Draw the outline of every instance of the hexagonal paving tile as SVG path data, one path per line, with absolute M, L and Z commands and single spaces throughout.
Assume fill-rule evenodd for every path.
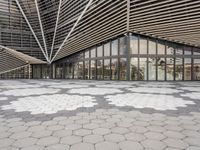
M 26 137 L 28 138 L 19 139 L 12 144 L 14 147 L 18 147 L 23 148 L 21 147 L 31 146 L 35 144 L 37 140 L 38 139 L 34 138 Z
M 146 149 L 161 150 L 167 147 L 165 143 L 162 142 L 157 140 L 152 140 L 148 139 L 146 140 L 141 142 L 141 143 Z
M 111 133 L 111 130 L 106 128 L 97 128 L 93 130 L 93 134 L 104 135 Z
M 75 130 L 73 133 L 74 135 L 83 136 L 91 134 L 92 131 L 87 129 L 77 129 L 79 130 Z
M 162 134 L 157 132 L 153 132 L 149 131 L 151 132 L 146 132 L 144 135 L 149 139 L 157 140 L 161 140 L 165 138 L 166 137 Z
M 137 142 L 129 141 L 122 141 L 124 142 L 120 142 L 119 145 L 120 149 L 123 150 L 134 150 L 132 149 L 137 150 L 142 150 L 143 148 L 141 144 Z
M 106 142 L 97 143 L 95 146 L 96 150 L 120 150 L 119 146 L 115 143 L 104 141 Z
M 106 141 L 113 142 L 120 142 L 125 140 L 125 137 L 123 135 L 119 134 L 116 134 L 112 133 L 114 134 L 108 134 L 104 136 L 104 138 Z
M 85 143 L 79 143 L 72 145 L 70 149 L 71 150 L 95 150 L 95 149 L 93 144 Z
M 181 140 L 178 139 L 168 138 L 162 141 L 165 143 L 166 143 L 167 146 L 180 149 L 186 149 L 189 145 Z
M 37 143 L 38 145 L 47 146 L 55 144 L 58 144 L 59 142 L 59 138 L 50 136 L 48 137 L 40 138 Z
M 104 140 L 103 136 L 99 135 L 88 135 L 83 137 L 83 141 L 89 143 L 94 143 L 92 144 L 98 143 L 104 141 Z
M 131 132 L 132 133 L 125 134 L 125 136 L 127 140 L 136 141 L 141 141 L 147 138 L 142 134 Z
M 79 136 L 68 136 L 61 138 L 61 139 L 60 143 L 65 144 L 66 144 L 70 145 L 78 143 L 82 141 L 82 138 Z

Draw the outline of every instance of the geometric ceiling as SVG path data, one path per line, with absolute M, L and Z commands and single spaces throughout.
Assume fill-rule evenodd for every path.
M 21 13 L 39 47 L 40 50 L 49 63 L 74 53 L 125 33 L 128 32 L 133 32 L 149 36 L 185 44 L 196 46 L 200 46 L 200 1 L 188 0 L 162 0 L 164 1 L 156 0 L 106 0 L 81 0 L 77 1 L 73 0 L 12 0 L 17 6 Z

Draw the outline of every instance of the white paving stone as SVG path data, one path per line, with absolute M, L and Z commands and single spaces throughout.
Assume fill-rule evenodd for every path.
M 170 95 L 164 95 L 166 96 L 161 95 L 149 94 L 131 93 L 125 93 L 127 94 L 123 94 L 111 95 L 105 96 L 106 100 L 109 101 L 109 104 L 112 104 L 116 106 L 131 106 L 137 108 L 152 108 L 158 110 L 177 110 L 177 107 L 187 107 L 188 104 L 196 104 L 192 101 L 187 101 L 180 98 L 177 98 Z

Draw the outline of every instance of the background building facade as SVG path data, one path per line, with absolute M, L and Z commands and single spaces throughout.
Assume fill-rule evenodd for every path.
M 199 28 L 200 22 L 200 10 L 200 1 L 171 1 L 167 0 L 163 1 L 121 0 L 81 0 L 77 1 L 71 0 L 0 0 L 0 78 L 51 78 L 74 79 L 120 80 L 142 80 L 153 81 L 157 80 L 161 81 L 184 80 L 200 80 L 200 32 Z M 20 52 L 17 55 L 14 51 Z

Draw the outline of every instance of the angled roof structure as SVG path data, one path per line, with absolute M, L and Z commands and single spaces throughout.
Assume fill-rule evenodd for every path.
M 0 44 L 4 46 L 50 63 L 54 61 L 62 58 L 112 38 L 128 32 L 132 32 L 158 38 L 199 47 L 200 45 L 200 1 L 186 0 L 166 0 L 162 1 L 158 0 L 148 0 L 146 1 L 140 0 L 60 0 L 5 0 L 0 2 Z

